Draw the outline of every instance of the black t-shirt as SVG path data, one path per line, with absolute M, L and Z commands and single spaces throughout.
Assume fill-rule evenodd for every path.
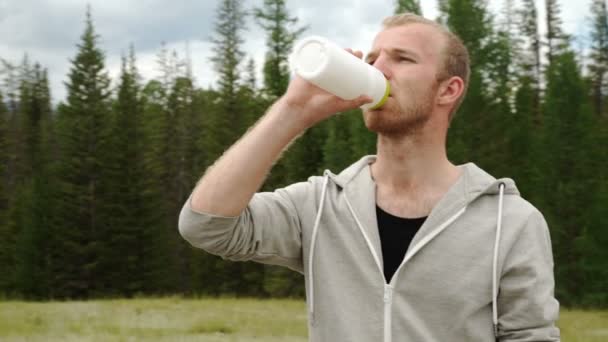
M 380 207 L 376 206 L 376 211 L 382 250 L 385 277 L 387 284 L 403 260 L 410 243 L 415 235 L 426 219 L 426 217 L 416 218 L 405 218 L 394 216 L 382 210 Z

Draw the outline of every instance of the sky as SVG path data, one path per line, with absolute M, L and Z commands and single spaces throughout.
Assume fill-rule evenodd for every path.
M 121 57 L 132 43 L 135 48 L 138 68 L 145 81 L 160 76 L 156 60 L 162 43 L 183 57 L 188 50 L 192 63 L 192 71 L 197 85 L 205 88 L 216 85 L 217 79 L 210 62 L 216 8 L 220 0 L 59 0 L 0 0 L 0 57 L 14 64 L 19 64 L 26 52 L 31 62 L 38 62 L 48 70 L 52 97 L 54 104 L 66 98 L 65 82 L 70 68 L 70 61 L 77 53 L 77 45 L 84 30 L 86 4 L 91 4 L 94 26 L 100 38 L 98 42 L 106 57 L 106 67 L 115 85 L 118 79 Z M 321 35 L 341 45 L 366 52 L 370 46 L 383 18 L 392 14 L 395 0 L 286 0 L 290 15 L 297 17 L 300 24 L 307 25 L 308 29 L 302 36 Z M 575 48 L 587 46 L 590 17 L 589 10 L 591 0 L 558 0 L 562 10 L 563 30 L 576 37 Z M 242 34 L 245 42 L 243 48 L 248 56 L 254 58 L 259 70 L 263 62 L 265 50 L 265 33 L 251 20 L 247 21 L 247 30 Z M 438 14 L 436 0 L 421 0 L 423 15 L 434 20 Z M 489 9 L 495 13 L 499 12 L 504 0 L 489 0 Z M 544 26 L 544 1 L 537 0 L 541 30 Z M 264 0 L 243 0 L 245 9 L 261 6 Z

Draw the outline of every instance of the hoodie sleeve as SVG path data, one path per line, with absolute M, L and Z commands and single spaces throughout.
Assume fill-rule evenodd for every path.
M 225 217 L 193 210 L 191 206 L 191 196 L 186 202 L 181 211 L 179 219 L 179 229 L 181 236 L 193 246 L 232 261 L 251 261 L 284 266 L 302 273 L 303 269 L 300 219 L 293 199 L 311 190 L 311 183 L 299 183 L 271 192 L 256 193 L 244 211 L 238 217 Z
M 559 303 L 554 297 L 553 257 L 548 228 L 545 220 L 541 213 L 535 209 L 530 216 L 506 257 L 500 282 L 498 301 L 499 332 L 498 336 L 500 342 L 551 341 L 560 341 L 560 330 L 555 326 L 559 313 Z

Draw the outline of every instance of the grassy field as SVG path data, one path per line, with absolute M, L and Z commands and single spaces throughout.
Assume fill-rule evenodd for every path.
M 205 299 L 197 300 L 177 298 L 159 299 L 117 300 L 78 302 L 31 303 L 19 302 L 0 302 L 0 341 L 6 342 L 93 341 L 199 341 L 219 342 L 284 341 L 307 342 L 305 303 L 301 301 L 287 300 L 223 299 Z M 563 310 L 559 323 L 562 333 L 562 340 L 568 342 L 593 342 L 608 341 L 608 311 L 575 311 Z

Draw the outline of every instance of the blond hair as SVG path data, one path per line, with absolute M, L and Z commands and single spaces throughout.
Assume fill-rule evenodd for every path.
M 464 99 L 468 88 L 470 75 L 470 60 L 468 51 L 460 38 L 450 31 L 444 26 L 436 22 L 412 13 L 402 13 L 385 18 L 382 23 L 383 29 L 415 23 L 428 25 L 438 30 L 446 38 L 446 44 L 441 53 L 443 57 L 443 65 L 441 65 L 437 78 L 438 81 L 442 81 L 454 76 L 460 77 L 464 83 L 464 89 L 456 104 L 452 109 L 449 115 L 450 121 Z

